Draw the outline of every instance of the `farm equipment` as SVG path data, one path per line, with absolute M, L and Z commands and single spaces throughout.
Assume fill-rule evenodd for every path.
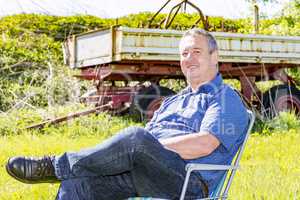
M 81 79 L 96 81 L 96 90 L 83 98 L 88 102 L 94 102 L 98 105 L 104 105 L 111 102 L 111 110 L 115 112 L 122 112 L 129 109 L 130 112 L 138 112 L 142 118 L 150 119 L 154 111 L 158 108 L 163 97 L 174 94 L 174 91 L 159 84 L 162 79 L 184 79 L 180 69 L 178 43 L 184 31 L 140 28 L 132 28 L 115 26 L 108 29 L 99 30 L 72 36 L 64 43 L 65 61 L 72 69 L 80 69 L 81 73 L 77 77 Z M 241 91 L 243 98 L 264 116 L 273 116 L 280 111 L 293 109 L 296 113 L 300 113 L 300 91 L 296 88 L 297 82 L 285 73 L 285 68 L 294 68 L 300 66 L 300 37 L 270 36 L 254 34 L 242 34 L 219 32 L 213 32 L 219 47 L 219 69 L 225 79 L 235 79 L 240 81 Z M 274 86 L 266 92 L 259 91 L 256 82 L 265 80 L 280 80 L 282 84 Z M 149 86 L 145 86 L 144 82 L 149 82 Z

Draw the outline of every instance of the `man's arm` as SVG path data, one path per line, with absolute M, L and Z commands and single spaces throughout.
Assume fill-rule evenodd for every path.
M 220 144 L 219 140 L 213 135 L 208 132 L 199 132 L 201 133 L 183 135 L 171 138 L 163 139 L 160 140 L 161 144 L 167 148 L 168 149 L 177 153 L 184 159 L 194 159 L 208 155 L 214 151 Z

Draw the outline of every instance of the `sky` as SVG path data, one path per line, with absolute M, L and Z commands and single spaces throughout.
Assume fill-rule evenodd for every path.
M 64 15 L 87 14 L 108 18 L 115 18 L 129 14 L 138 13 L 144 11 L 149 11 L 156 12 L 167 0 L 0 0 L 0 16 L 9 15 L 19 13 L 40 13 L 52 15 Z M 214 16 L 222 16 L 228 18 L 241 18 L 251 16 L 251 4 L 246 2 L 246 0 L 189 0 L 199 7 L 205 15 Z M 270 16 L 279 13 L 280 9 L 284 3 L 290 0 L 278 0 L 279 4 L 274 4 L 260 5 L 261 12 L 265 13 Z M 179 0 L 172 0 L 170 4 L 172 6 L 181 1 Z M 168 12 L 168 7 L 163 12 Z

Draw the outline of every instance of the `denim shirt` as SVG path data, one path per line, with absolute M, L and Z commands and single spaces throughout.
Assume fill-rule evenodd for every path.
M 219 140 L 220 144 L 211 154 L 196 159 L 186 160 L 187 163 L 223 164 L 222 165 L 230 164 L 239 147 L 243 141 L 247 130 L 248 120 L 246 109 L 237 93 L 230 87 L 224 83 L 219 73 L 213 80 L 200 86 L 196 91 L 192 91 L 191 87 L 188 87 L 177 94 L 164 100 L 161 106 L 155 113 L 151 121 L 146 125 L 146 129 L 155 137 L 159 140 L 164 138 L 168 138 L 188 134 L 194 134 L 205 131 L 213 135 Z M 207 183 L 210 192 L 214 190 L 225 171 L 200 171 L 199 173 Z

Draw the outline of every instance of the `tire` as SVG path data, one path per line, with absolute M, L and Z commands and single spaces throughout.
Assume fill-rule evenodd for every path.
M 290 112 L 295 112 L 295 114 L 299 115 L 300 113 L 300 92 L 295 86 L 291 86 L 286 84 L 284 85 L 278 85 L 273 87 L 263 94 L 262 103 L 263 101 L 263 107 L 261 110 L 263 114 L 263 116 L 268 118 L 270 119 L 276 116 L 281 112 L 287 111 Z
M 136 95 L 135 95 L 131 104 L 130 110 L 130 114 L 133 115 L 136 120 L 141 121 L 147 120 L 148 121 L 152 118 L 154 111 L 159 108 L 160 105 L 164 98 L 176 94 L 174 91 L 168 88 L 156 85 L 152 85 L 149 87 L 141 89 Z

